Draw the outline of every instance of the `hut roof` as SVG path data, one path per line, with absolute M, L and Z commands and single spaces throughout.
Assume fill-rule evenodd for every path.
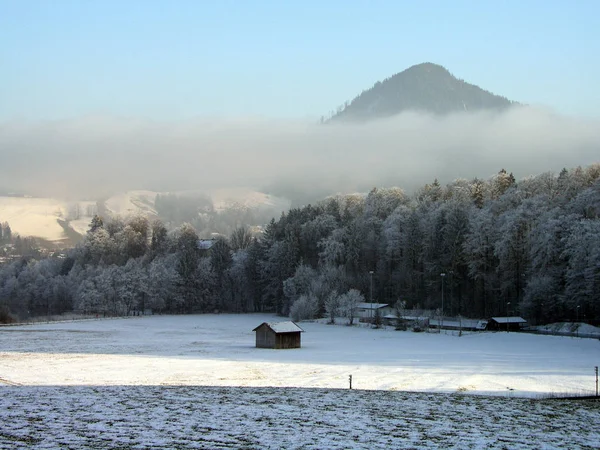
M 199 239 L 197 243 L 198 248 L 201 250 L 208 250 L 216 243 L 216 239 L 212 238 L 210 239 Z
M 278 334 L 285 333 L 303 332 L 305 331 L 295 323 L 291 321 L 287 321 L 283 322 L 276 322 L 272 323 L 264 322 L 260 325 L 251 331 L 255 331 L 259 328 L 265 325 Z
M 500 324 L 514 323 L 517 324 L 522 323 L 526 323 L 528 322 L 524 319 L 520 317 L 516 316 L 512 317 L 491 317 L 493 318 L 491 319 Z
M 379 309 L 384 308 L 389 306 L 389 304 L 380 303 L 376 303 L 360 302 L 361 303 L 357 303 L 357 308 L 364 309 Z

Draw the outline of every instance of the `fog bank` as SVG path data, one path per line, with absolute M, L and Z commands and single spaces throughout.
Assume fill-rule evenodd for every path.
M 97 198 L 121 191 L 135 189 L 166 191 L 231 187 L 249 187 L 271 190 L 273 194 L 307 196 L 369 189 L 374 186 L 397 186 L 410 190 L 436 178 L 443 182 L 458 178 L 486 178 L 504 168 L 518 177 L 589 164 L 600 160 L 600 121 L 576 119 L 557 115 L 545 110 L 522 107 L 502 113 L 459 114 L 443 117 L 413 113 L 403 114 L 390 119 L 364 124 L 319 125 L 305 122 L 249 119 L 214 120 L 206 119 L 175 123 L 96 117 L 41 123 L 7 122 L 0 124 L 0 190 L 25 191 L 31 195 L 70 198 Z

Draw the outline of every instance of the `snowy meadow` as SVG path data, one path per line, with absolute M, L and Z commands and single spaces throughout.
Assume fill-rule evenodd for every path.
M 274 350 L 255 348 L 253 328 L 263 322 L 279 320 L 272 315 L 199 315 L 191 316 L 159 316 L 0 327 L 0 448 L 36 447 L 101 448 L 436 448 L 597 448 L 600 444 L 600 409 L 597 402 L 540 400 L 548 396 L 594 393 L 593 366 L 599 364 L 600 344 L 598 340 L 499 332 L 458 335 L 408 332 L 303 322 L 302 349 Z M 348 390 L 348 375 L 353 375 L 353 391 Z

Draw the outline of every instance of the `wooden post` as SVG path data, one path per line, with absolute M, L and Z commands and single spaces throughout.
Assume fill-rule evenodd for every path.
M 349 375 L 349 389 L 352 390 L 352 375 Z
M 596 397 L 600 396 L 599 395 L 598 386 L 598 366 L 595 366 L 595 377 L 596 393 Z

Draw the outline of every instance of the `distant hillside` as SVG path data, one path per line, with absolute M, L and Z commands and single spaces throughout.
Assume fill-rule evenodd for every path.
M 437 114 L 445 114 L 462 111 L 495 110 L 501 110 L 516 104 L 505 98 L 491 93 L 457 78 L 442 66 L 430 63 L 423 63 L 409 68 L 381 82 L 377 82 L 372 88 L 363 92 L 353 100 L 340 109 L 328 120 L 333 121 L 363 121 L 388 117 L 407 111 L 419 111 Z
M 117 194 L 103 201 L 69 201 L 60 199 L 25 196 L 0 196 L 0 223 L 8 222 L 13 233 L 25 237 L 33 237 L 58 247 L 70 247 L 85 235 L 95 213 L 105 217 L 117 216 L 127 219 L 140 214 L 151 220 L 159 218 L 174 228 L 186 221 L 197 227 L 197 231 L 216 232 L 229 235 L 232 230 L 241 224 L 252 226 L 264 225 L 289 209 L 291 205 L 289 200 L 247 188 L 234 188 L 194 192 L 189 191 L 172 194 L 140 190 Z M 158 194 L 163 196 L 162 210 L 155 203 Z M 163 214 L 170 211 L 169 207 L 175 207 L 171 214 Z M 210 204 L 210 208 L 201 208 L 206 203 Z M 179 202 L 172 200 L 185 199 Z

